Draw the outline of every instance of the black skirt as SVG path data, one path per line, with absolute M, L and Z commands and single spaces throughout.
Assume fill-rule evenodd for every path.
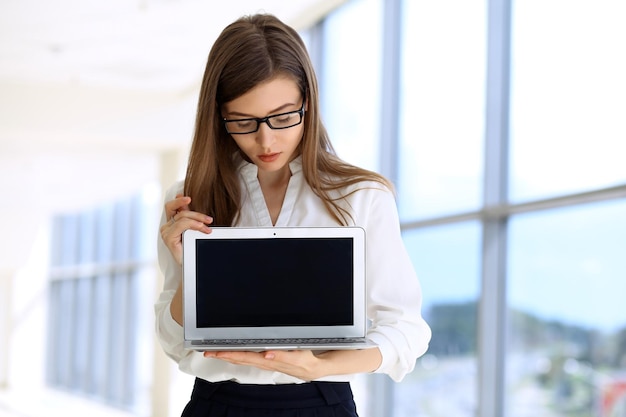
M 196 378 L 190 401 L 185 408 L 181 417 L 358 417 L 350 385 L 346 382 L 313 382 L 301 384 L 266 385 L 242 384 L 227 381 L 215 383 Z

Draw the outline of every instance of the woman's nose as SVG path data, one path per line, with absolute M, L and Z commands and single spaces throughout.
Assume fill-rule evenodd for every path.
M 256 140 L 262 147 L 267 148 L 271 145 L 274 139 L 273 131 L 267 123 L 261 123 L 257 132 Z

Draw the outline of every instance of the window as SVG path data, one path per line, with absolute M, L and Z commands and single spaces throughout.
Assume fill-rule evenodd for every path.
M 625 270 L 626 224 L 623 219 L 626 208 L 626 201 L 611 201 L 520 215 L 512 219 L 510 227 L 510 250 L 508 300 L 509 308 L 507 362 L 507 416 L 543 415 L 568 416 L 591 415 L 602 405 L 602 396 L 609 392 L 611 387 L 625 384 L 624 367 L 626 363 L 626 311 L 623 307 L 623 296 L 626 292 Z
M 363 417 L 448 416 L 566 417 L 622 415 L 626 407 L 626 316 L 623 311 L 626 241 L 626 172 L 621 161 L 626 149 L 626 85 L 623 41 L 626 37 L 626 5 L 619 0 L 479 1 L 446 0 L 441 2 L 386 0 L 380 7 L 380 21 L 358 14 L 374 1 L 350 1 L 327 17 L 321 36 L 330 41 L 316 52 L 319 61 L 326 63 L 320 77 L 328 125 L 348 120 L 356 102 L 370 115 L 376 101 L 380 113 L 365 123 L 373 128 L 377 124 L 383 134 L 360 143 L 333 127 L 331 138 L 339 149 L 365 149 L 367 157 L 348 160 L 380 171 L 395 181 L 404 239 L 421 281 L 424 294 L 424 314 L 434 331 L 430 351 L 417 362 L 416 371 L 399 384 L 378 381 L 368 386 L 372 400 Z M 350 52 L 369 47 L 372 57 L 383 57 L 382 69 L 363 68 L 363 55 L 350 56 Z M 354 30 L 348 48 L 335 34 Z M 354 88 L 361 71 L 372 87 Z
M 442 1 L 403 1 L 401 40 L 400 139 L 398 188 L 400 215 L 404 221 L 478 209 L 481 203 L 482 191 L 482 149 L 484 130 L 484 93 L 486 32 L 485 34 L 485 1 L 446 0 Z
M 432 340 L 427 354 L 419 360 L 415 371 L 402 383 L 394 385 L 393 416 L 398 417 L 453 415 L 470 417 L 476 415 L 478 400 L 478 313 L 481 290 L 480 265 L 481 229 L 479 222 L 454 222 L 442 225 L 428 224 L 428 220 L 477 210 L 482 204 L 486 38 L 486 3 L 482 1 L 447 0 L 442 2 L 403 1 L 400 38 L 400 77 L 399 102 L 398 203 L 401 220 L 404 225 L 404 239 L 423 287 L 424 299 L 423 313 L 433 332 Z M 423 228 L 411 226 L 421 220 L 426 223 Z
M 48 335 L 47 370 L 47 381 L 50 386 L 88 397 L 119 408 L 135 411 L 147 410 L 146 393 L 151 383 L 149 368 L 151 360 L 146 353 L 152 351 L 151 328 L 145 324 L 153 321 L 151 314 L 154 292 L 146 289 L 154 288 L 154 239 L 148 239 L 155 232 L 149 229 L 154 223 L 154 205 L 152 188 L 148 187 L 144 192 L 132 197 L 79 213 L 58 215 L 53 221 Z
M 477 311 L 480 292 L 480 228 L 478 223 L 470 222 L 408 231 L 404 233 L 404 239 L 421 282 L 424 298 L 423 313 L 434 334 L 427 354 L 417 361 L 416 370 L 400 383 L 394 386 L 393 415 L 397 417 L 423 416 L 426 409 L 432 415 L 474 416 L 477 402 Z
M 622 156 L 626 150 L 626 125 L 623 118 L 626 111 L 626 61 L 622 52 L 626 35 L 626 3 L 618 0 L 578 1 L 557 0 L 543 1 L 532 0 L 513 3 L 513 60 L 511 104 L 511 172 L 510 188 L 512 200 L 519 201 L 624 184 L 626 177 Z
M 347 161 L 375 171 L 379 168 L 378 153 L 380 126 L 380 93 L 382 26 L 382 4 L 380 0 L 361 0 L 350 2 L 329 16 L 322 24 L 322 43 L 323 57 L 321 58 L 319 75 L 322 85 L 321 104 L 323 119 L 338 155 Z M 365 94 L 369 99 L 363 100 Z
M 623 220 L 626 176 L 620 156 L 624 150 L 623 138 L 626 132 L 621 116 L 626 110 L 624 74 L 626 63 L 618 51 L 626 32 L 621 22 L 626 18 L 626 5 L 616 1 L 589 1 L 569 2 L 554 0 L 547 2 L 514 2 L 513 14 L 510 132 L 510 199 L 515 202 L 526 202 L 528 207 L 547 205 L 548 210 L 534 210 L 511 217 L 509 228 L 506 369 L 505 409 L 507 416 L 537 415 L 542 416 L 619 415 L 626 407 L 624 368 L 626 315 L 621 314 L 619 294 L 624 291 L 626 236 Z

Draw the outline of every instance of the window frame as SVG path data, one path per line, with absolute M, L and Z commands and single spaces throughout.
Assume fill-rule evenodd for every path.
M 481 287 L 479 302 L 478 327 L 478 382 L 477 415 L 481 417 L 498 417 L 504 415 L 505 409 L 506 336 L 508 303 L 506 297 L 508 224 L 510 219 L 518 214 L 548 210 L 616 199 L 626 199 L 626 184 L 512 203 L 508 194 L 510 154 L 509 121 L 510 114 L 511 70 L 512 0 L 486 0 L 487 18 L 487 49 L 483 183 L 483 199 L 479 208 L 475 210 L 400 222 L 402 232 L 471 221 L 478 221 L 482 226 Z M 384 0 L 382 68 L 381 134 L 386 140 L 379 143 L 380 172 L 396 184 L 398 177 L 399 128 L 400 62 L 403 0 Z M 381 375 L 372 375 L 368 387 L 370 400 L 368 410 L 372 416 L 394 416 L 393 381 Z M 325 53 L 319 47 L 318 37 L 325 36 L 322 23 L 318 23 L 311 31 L 312 44 L 316 46 L 313 56 L 315 65 L 319 68 Z M 323 86 L 323 73 L 320 81 Z

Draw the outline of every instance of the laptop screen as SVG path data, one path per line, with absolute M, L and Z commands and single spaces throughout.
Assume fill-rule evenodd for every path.
M 353 239 L 348 237 L 306 237 L 277 239 L 269 238 L 235 239 L 221 238 L 196 240 L 196 325 L 200 328 L 243 327 L 319 326 L 342 326 L 354 324 L 353 275 Z

